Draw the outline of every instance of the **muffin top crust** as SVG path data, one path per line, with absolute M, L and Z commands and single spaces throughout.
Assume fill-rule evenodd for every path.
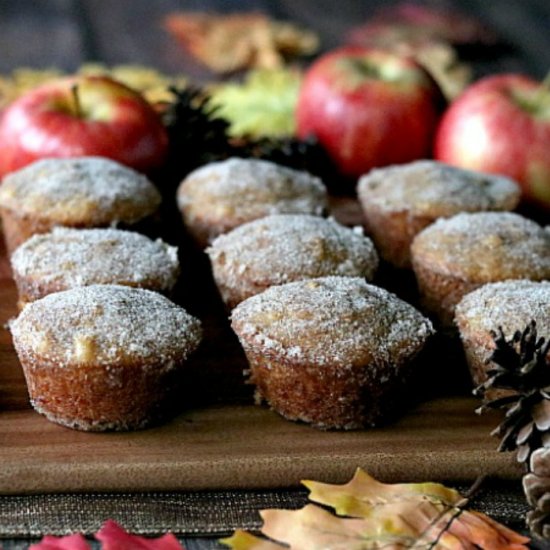
M 440 219 L 419 233 L 414 240 L 411 249 L 413 264 L 419 262 L 437 272 L 467 279 L 472 282 L 486 282 L 509 279 L 522 279 L 541 280 L 550 278 L 550 234 L 535 222 L 514 213 L 504 212 L 483 212 L 481 213 L 462 213 L 447 219 Z
M 327 207 L 327 195 L 326 190 L 320 179 L 308 173 L 284 167 L 268 161 L 253 159 L 231 158 L 226 160 L 211 163 L 197 169 L 187 176 L 179 186 L 177 196 L 178 205 L 188 219 L 192 220 L 195 216 L 214 222 L 226 222 L 228 229 L 263 216 L 282 213 L 300 213 L 322 215 Z
M 120 222 L 132 224 L 156 212 L 161 200 L 160 194 L 151 182 L 143 175 L 110 159 L 98 157 L 63 158 L 42 159 L 6 176 L 0 186 L 0 206 L 25 214 L 49 220 L 60 225 L 91 226 L 111 225 Z
M 121 365 L 128 366 L 136 363 L 165 364 L 170 361 L 185 359 L 198 345 L 201 338 L 200 322 L 178 306 L 160 294 L 147 290 L 116 285 L 93 285 L 51 294 L 26 306 L 17 318 L 9 324 L 18 353 L 26 353 L 38 360 L 62 366 L 68 364 Z
M 455 319 L 460 328 L 465 327 L 469 332 L 476 331 L 488 332 L 492 330 L 496 332 L 500 326 L 509 339 L 517 330 L 522 331 L 534 319 L 537 324 L 537 332 L 540 337 L 550 338 L 550 281 L 510 280 L 487 284 L 466 295 L 457 306 L 455 312 Z
M 267 355 L 273 355 L 293 362 L 348 367 L 356 365 L 397 365 L 419 351 L 433 330 L 430 322 L 411 306 L 385 290 L 367 283 L 360 277 L 324 277 L 275 286 L 240 303 L 232 312 L 232 326 L 240 338 L 247 345 Z
M 285 214 L 265 217 L 242 225 L 224 235 L 219 236 L 206 251 L 212 261 L 230 283 L 238 285 L 243 277 L 258 283 L 281 284 L 292 281 L 329 275 L 352 276 L 362 276 L 372 280 L 378 264 L 378 257 L 371 240 L 364 235 L 361 228 L 352 229 L 341 225 L 332 219 L 326 219 L 311 215 Z
M 421 160 L 410 163 L 373 170 L 359 179 L 358 192 L 363 203 L 388 211 L 408 211 L 416 215 L 439 217 L 448 217 L 466 211 L 514 210 L 520 200 L 520 188 L 514 181 L 505 177 L 457 168 L 437 161 Z
M 76 229 L 56 227 L 52 232 L 33 236 L 17 249 L 11 257 L 11 262 L 14 273 L 20 277 L 26 278 L 28 283 L 35 281 L 38 286 L 49 285 L 59 289 L 63 289 L 86 285 L 114 283 L 142 287 L 154 286 L 157 290 L 168 291 L 174 287 L 179 273 L 179 266 L 177 248 L 168 245 L 160 240 L 153 241 L 145 236 L 134 232 L 115 229 Z

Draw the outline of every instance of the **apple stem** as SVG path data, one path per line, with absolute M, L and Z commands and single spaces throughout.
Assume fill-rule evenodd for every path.
M 80 118 L 84 117 L 83 116 L 83 113 L 78 90 L 78 86 L 79 85 L 75 84 L 71 86 L 71 93 L 73 100 L 73 104 L 76 116 Z

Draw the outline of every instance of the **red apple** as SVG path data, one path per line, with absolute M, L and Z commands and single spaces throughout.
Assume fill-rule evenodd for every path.
M 473 84 L 453 102 L 443 117 L 436 136 L 434 154 L 436 159 L 461 167 L 505 175 L 517 181 L 522 187 L 525 199 L 550 209 L 550 91 L 532 78 L 517 74 L 503 74 L 484 78 Z
M 346 47 L 329 53 L 321 57 L 307 70 L 299 96 L 296 114 L 298 135 L 302 138 L 312 134 L 320 141 L 345 176 L 356 178 L 374 167 L 406 162 L 425 157 L 431 153 L 433 135 L 439 118 L 443 99 L 439 89 L 431 77 L 414 60 L 381 50 L 356 47 Z
M 159 116 L 140 94 L 124 85 L 107 77 L 91 76 L 80 76 L 60 79 L 32 90 L 10 104 L 0 116 L 0 177 L 43 157 L 104 156 L 144 172 L 157 167 L 162 163 L 167 152 L 168 138 Z

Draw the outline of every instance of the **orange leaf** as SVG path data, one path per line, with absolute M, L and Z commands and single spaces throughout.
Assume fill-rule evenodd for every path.
M 303 483 L 311 490 L 310 499 L 333 508 L 336 514 L 311 504 L 297 511 L 279 510 L 265 510 L 261 512 L 264 523 L 262 529 L 263 534 L 293 550 L 399 550 L 409 548 L 420 550 L 527 550 L 528 539 L 501 525 L 483 514 L 464 510 L 465 499 L 456 491 L 437 483 L 407 484 L 382 484 L 361 470 L 358 470 L 350 482 L 343 485 L 334 485 L 308 481 Z M 281 547 L 255 537 L 249 540 L 249 546 L 245 546 L 243 535 L 224 541 L 235 550 L 274 550 Z M 270 546 L 255 546 L 263 542 Z

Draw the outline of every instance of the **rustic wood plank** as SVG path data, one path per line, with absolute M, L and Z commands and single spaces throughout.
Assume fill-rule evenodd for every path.
M 206 338 L 195 378 L 189 381 L 189 397 L 182 395 L 182 412 L 168 424 L 139 432 L 91 434 L 59 427 L 32 411 L 27 402 L 24 380 L 6 328 L 0 329 L 0 463 L 0 492 L 8 494 L 34 492 L 185 490 L 296 486 L 303 477 L 344 482 L 359 465 L 385 480 L 472 480 L 481 474 L 505 478 L 516 478 L 520 472 L 511 454 L 496 453 L 494 440 L 488 435 L 498 419 L 494 415 L 478 416 L 474 414 L 476 400 L 449 392 L 443 380 L 453 378 L 448 351 L 443 356 L 444 371 L 439 357 L 432 372 L 417 371 L 418 387 L 423 389 L 425 398 L 397 421 L 379 429 L 350 432 L 321 432 L 303 424 L 288 422 L 266 408 L 253 405 L 249 387 L 243 384 L 242 371 L 246 365 L 239 346 L 229 330 L 226 315 L 213 288 L 205 265 L 188 250 L 188 290 L 177 298 L 206 322 Z M 0 325 L 15 314 L 15 290 L 11 280 L 0 279 Z M 333 213 L 341 220 L 351 225 L 360 221 L 359 207 L 353 199 L 339 198 L 333 202 Z

